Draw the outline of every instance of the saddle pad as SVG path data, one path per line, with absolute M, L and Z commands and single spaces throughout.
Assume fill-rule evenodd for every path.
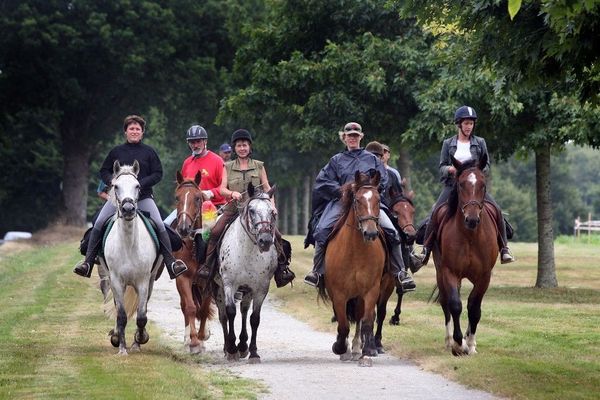
M 160 246 L 156 230 L 153 224 L 150 219 L 145 216 L 139 209 L 137 212 L 139 217 L 140 217 L 146 227 L 152 238 L 156 248 L 158 250 Z M 104 226 L 104 233 L 102 243 L 102 248 L 98 254 L 103 255 L 103 249 L 105 245 L 108 234 L 111 230 L 114 225 L 115 219 L 114 217 L 110 218 Z

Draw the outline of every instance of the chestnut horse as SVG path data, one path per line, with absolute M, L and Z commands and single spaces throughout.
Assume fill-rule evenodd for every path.
M 173 255 L 186 263 L 188 270 L 183 274 L 176 278 L 176 286 L 180 296 L 180 304 L 185 323 L 185 332 L 184 343 L 191 353 L 198 353 L 204 351 L 204 342 L 211 336 L 206 322 L 213 317 L 215 312 L 212 306 L 212 298 L 208 290 L 197 286 L 194 280 L 200 262 L 197 258 L 196 246 L 201 244 L 194 241 L 201 240 L 200 233 L 202 226 L 202 217 L 201 212 L 203 199 L 200 187 L 201 177 L 199 171 L 193 179 L 184 179 L 181 173 L 177 170 L 177 186 L 175 192 L 177 211 L 176 230 L 182 239 L 182 248 Z M 196 328 L 196 321 L 200 321 L 200 327 Z
M 335 234 L 328 244 L 325 255 L 325 274 L 324 285 L 318 289 L 323 299 L 331 299 L 335 316 L 338 323 L 337 338 L 332 347 L 334 353 L 340 355 L 342 360 L 352 359 L 352 353 L 348 348 L 348 338 L 351 321 L 357 321 L 357 335 L 360 328 L 360 340 L 355 335 L 352 352 L 358 353 L 359 348 L 354 348 L 357 342 L 362 342 L 362 354 L 359 361 L 360 365 L 371 366 L 373 361 L 368 357 L 377 355 L 373 337 L 374 314 L 385 262 L 385 246 L 381 236 L 378 220 L 380 197 L 378 190 L 380 176 L 377 171 L 372 178 L 367 174 L 356 172 L 354 182 L 342 186 L 342 215 L 334 228 Z
M 413 242 L 416 235 L 416 230 L 414 224 L 414 218 L 415 208 L 412 201 L 415 193 L 411 191 L 406 194 L 401 195 L 399 199 L 392 207 L 393 212 L 402 240 L 402 254 L 405 264 L 409 266 L 410 261 L 410 257 L 408 244 Z M 387 303 L 395 289 L 396 285 L 394 277 L 388 273 L 384 273 L 381 280 L 380 292 L 377 304 L 377 326 L 374 339 L 376 348 L 379 354 L 385 353 L 382 343 L 382 330 L 386 314 Z M 399 324 L 399 317 L 403 293 L 401 289 L 397 289 L 398 300 L 394 315 L 389 323 L 395 326 Z M 398 323 L 393 323 L 395 317 Z
M 496 209 L 484 201 L 486 190 L 486 177 L 482 171 L 487 162 L 487 155 L 478 161 L 469 161 L 463 164 L 452 157 L 452 164 L 457 169 L 455 185 L 447 204 L 439 208 L 432 217 L 438 228 L 437 240 L 433 248 L 433 257 L 436 270 L 437 286 L 439 290 L 438 298 L 445 316 L 446 332 L 445 342 L 447 348 L 455 355 L 470 355 L 476 353 L 476 331 L 481 315 L 481 304 L 490 282 L 492 270 L 498 256 L 497 231 L 495 220 Z M 467 306 L 468 314 L 468 326 L 464 338 L 460 325 L 460 317 L 462 310 L 460 294 L 461 281 L 466 278 L 474 285 L 469 295 Z M 451 318 L 453 323 L 453 332 L 451 324 Z

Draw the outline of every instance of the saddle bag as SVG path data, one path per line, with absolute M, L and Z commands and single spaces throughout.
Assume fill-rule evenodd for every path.
M 181 239 L 178 233 L 172 228 L 169 225 L 165 224 L 165 227 L 168 234 L 172 249 L 173 252 L 179 251 L 182 248 L 183 244 Z

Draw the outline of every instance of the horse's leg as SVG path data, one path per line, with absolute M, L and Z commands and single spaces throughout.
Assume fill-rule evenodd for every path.
M 236 343 L 235 327 L 234 324 L 236 313 L 236 308 L 233 291 L 231 287 L 224 287 L 225 299 L 225 310 L 228 323 L 228 332 L 226 342 L 227 359 L 233 361 L 239 361 L 239 354 L 237 350 Z
M 468 353 L 469 355 L 477 353 L 476 348 L 476 330 L 481 317 L 481 305 L 483 297 L 489 285 L 489 278 L 482 283 L 474 285 L 474 286 L 469 296 L 467 305 L 468 313 L 468 321 L 469 321 L 466 333 L 466 342 L 468 349 Z
M 183 275 L 176 279 L 176 284 L 180 297 L 180 304 L 182 313 L 184 317 L 185 326 L 184 339 L 184 345 L 189 346 L 189 353 L 198 353 L 203 350 L 202 345 L 198 338 L 196 326 L 196 305 L 193 299 L 192 290 L 192 284 L 191 279 Z
M 147 321 L 147 303 L 149 298 L 148 295 L 148 285 L 141 285 L 138 289 L 138 302 L 136 322 L 137 328 L 131 350 L 140 351 L 140 345 L 148 342 L 149 336 L 145 328 Z
M 379 294 L 379 288 L 372 288 L 367 294 L 364 299 L 364 304 L 361 319 L 361 333 L 363 344 L 362 355 L 363 355 L 362 359 L 378 355 L 373 335 L 373 329 L 375 317 L 375 307 Z M 360 363 L 361 366 L 371 366 L 373 362 Z
M 468 350 L 464 339 L 460 325 L 460 316 L 462 312 L 462 304 L 459 292 L 459 283 L 457 277 L 448 270 L 448 268 L 444 268 L 442 272 L 445 285 L 446 285 L 444 290 L 447 297 L 445 303 L 448 311 L 452 317 L 453 329 L 451 345 L 452 354 L 456 356 L 467 354 Z M 447 335 L 448 337 L 449 324 L 449 320 L 446 321 L 447 329 Z
M 253 311 L 250 317 L 250 323 L 252 332 L 249 350 L 250 352 L 249 363 L 253 364 L 260 363 L 260 357 L 257 352 L 257 333 L 260 322 L 260 318 L 261 308 L 265 297 L 268 291 L 268 286 L 263 293 L 256 293 L 253 302 Z
M 221 290 L 217 290 L 217 292 L 215 295 L 215 300 L 218 309 L 219 321 L 221 325 L 224 339 L 223 344 L 223 351 L 226 356 L 227 353 L 227 342 L 229 335 L 228 336 L 227 320 L 227 316 L 225 306 L 224 298 L 223 294 Z
M 337 318 L 338 324 L 337 332 L 338 332 L 336 340 L 332 346 L 332 350 L 334 354 L 341 355 L 346 354 L 348 347 L 347 339 L 349 334 L 349 324 L 346 313 L 346 303 L 347 301 L 344 297 L 341 301 L 338 296 L 332 297 L 333 301 L 334 312 Z
M 240 304 L 241 322 L 241 331 L 239 337 L 239 341 L 237 347 L 239 353 L 241 358 L 245 358 L 248 354 L 248 344 L 247 321 L 247 317 L 250 305 L 250 301 L 248 298 L 243 300 Z
M 360 357 L 361 352 L 363 343 L 362 344 L 361 331 L 361 322 L 359 319 L 355 325 L 355 331 L 354 336 L 352 342 L 352 348 L 351 352 L 352 356 L 352 360 L 355 361 L 359 359 Z
M 198 332 L 198 337 L 200 341 L 205 341 L 209 339 L 211 335 L 207 322 L 210 316 L 211 312 L 212 297 L 205 293 L 201 298 L 201 302 L 200 306 L 196 305 L 197 312 L 196 317 L 200 322 L 200 326 Z
M 382 330 L 385 319 L 387 312 L 387 303 L 392 294 L 394 290 L 394 285 L 389 283 L 389 273 L 382 281 L 380 288 L 380 292 L 377 304 L 377 310 L 376 315 L 377 325 L 376 332 L 374 338 L 374 345 L 379 355 L 385 353 L 382 343 Z
M 118 280 L 113 277 L 111 280 L 111 287 L 117 312 L 116 325 L 112 335 L 111 336 L 111 342 L 115 347 L 119 347 L 118 355 L 127 355 L 126 341 L 125 336 L 125 330 L 127 322 L 127 315 L 124 304 L 124 291 L 125 289 Z
M 399 325 L 400 323 L 401 306 L 403 297 L 403 292 L 400 287 L 395 290 L 398 296 L 397 299 L 397 304 L 394 310 L 394 313 L 389 322 L 391 326 L 392 325 Z

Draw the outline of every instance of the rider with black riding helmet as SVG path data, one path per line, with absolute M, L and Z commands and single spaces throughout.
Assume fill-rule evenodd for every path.
M 477 160 L 486 154 L 488 162 L 483 171 L 487 176 L 490 170 L 489 157 L 485 140 L 481 137 L 472 134 L 477 118 L 475 110 L 469 106 L 461 106 L 455 111 L 454 122 L 457 128 L 457 135 L 451 137 L 444 140 L 440 156 L 439 171 L 443 186 L 442 191 L 428 216 L 423 223 L 428 225 L 425 233 L 423 250 L 420 256 L 423 265 L 427 263 L 432 246 L 436 236 L 437 228 L 431 221 L 431 216 L 436 209 L 447 201 L 454 185 L 456 176 L 456 168 L 452 165 L 451 156 L 463 163 L 470 160 Z M 502 264 L 513 262 L 514 258 L 509 250 L 505 222 L 501 213 L 501 209 L 490 194 L 486 191 L 485 200 L 496 207 L 499 217 L 498 225 L 500 230 L 498 239 L 500 250 L 500 259 Z
M 251 158 L 252 138 L 250 132 L 245 129 L 239 129 L 232 133 L 231 144 L 237 157 L 224 165 L 220 190 L 221 195 L 230 200 L 223 208 L 223 213 L 211 230 L 206 253 L 206 260 L 197 273 L 198 279 L 209 279 L 214 272 L 217 255 L 216 247 L 224 230 L 238 215 L 237 202 L 242 199 L 242 195 L 246 192 L 249 183 L 265 192 L 271 189 L 263 162 Z M 288 255 L 284 254 L 283 245 L 285 241 L 277 229 L 275 229 L 276 247 L 278 254 L 278 266 L 274 276 L 277 287 L 283 287 L 294 279 L 295 275 L 288 267 L 290 261 Z M 274 213 L 277 212 L 274 201 L 274 197 L 271 198 Z M 289 247 L 289 241 L 285 246 Z M 291 254 L 291 247 L 289 253 Z
M 113 165 L 116 160 L 121 164 L 133 165 L 134 161 L 138 161 L 140 168 L 137 178 L 140 185 L 140 190 L 138 202 L 138 208 L 149 213 L 151 218 L 156 225 L 160 246 L 160 250 L 171 279 L 174 279 L 186 271 L 187 267 L 183 261 L 175 259 L 172 254 L 171 243 L 157 207 L 154 201 L 152 187 L 162 179 L 162 164 L 155 150 L 151 147 L 141 142 L 144 135 L 146 123 L 142 117 L 135 115 L 130 115 L 125 118 L 123 126 L 126 142 L 113 148 L 106 157 L 101 167 L 100 172 L 101 179 L 106 185 L 110 185 L 113 177 Z M 81 276 L 90 278 L 93 266 L 101 244 L 103 227 L 106 221 L 115 214 L 116 208 L 112 201 L 106 201 L 95 222 L 91 232 L 86 253 L 85 260 L 76 265 L 73 272 Z
M 381 176 L 379 192 L 383 192 L 387 186 L 388 175 L 384 165 L 377 156 L 360 147 L 360 141 L 364 135 L 361 125 L 355 122 L 348 122 L 338 134 L 340 139 L 346 145 L 346 150 L 334 155 L 318 174 L 313 191 L 312 222 L 320 215 L 317 223 L 311 222 L 313 229 L 309 229 L 309 233 L 305 241 L 305 245 L 314 244 L 315 250 L 313 265 L 313 270 L 305 277 L 304 282 L 312 286 L 318 286 L 324 272 L 325 250 L 329 235 L 332 231 L 335 223 L 341 216 L 342 208 L 340 201 L 341 193 L 341 186 L 354 180 L 355 172 L 368 173 L 378 171 Z M 415 289 L 416 285 L 406 270 L 401 254 L 399 234 L 383 210 L 380 210 L 379 223 L 385 233 L 390 251 L 390 261 L 391 272 L 396 281 L 396 285 L 404 291 L 410 291 Z

